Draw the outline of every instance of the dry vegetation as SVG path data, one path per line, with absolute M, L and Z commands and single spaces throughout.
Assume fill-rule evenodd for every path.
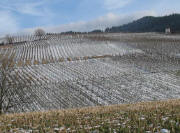
M 4 45 L 0 46 L 1 49 L 12 48 L 14 46 L 10 45 Z
M 121 105 L 103 106 L 97 107 L 93 107 L 77 109 L 73 109 L 45 112 L 39 112 L 20 114 L 14 114 L 4 115 L 0 117 L 0 131 L 3 132 L 47 132 L 107 132 L 114 132 L 133 133 L 131 132 L 137 133 L 148 132 L 146 131 L 153 132 L 158 132 L 164 129 L 168 130 L 172 133 L 176 133 L 180 132 L 180 100 L 169 100 L 167 101 L 152 102 L 144 103 L 146 102 L 141 103 Z

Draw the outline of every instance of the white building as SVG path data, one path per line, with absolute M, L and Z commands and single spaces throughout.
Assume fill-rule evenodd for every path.
M 171 34 L 171 29 L 170 28 L 166 28 L 165 31 L 166 34 Z

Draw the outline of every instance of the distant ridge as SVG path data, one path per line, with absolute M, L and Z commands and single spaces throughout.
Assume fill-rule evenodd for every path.
M 167 28 L 171 28 L 172 33 L 180 33 L 180 14 L 171 14 L 173 15 L 159 17 L 147 16 L 132 22 L 131 23 L 120 26 L 109 28 L 106 29 L 105 32 L 115 33 L 120 32 L 165 32 L 166 27 Z

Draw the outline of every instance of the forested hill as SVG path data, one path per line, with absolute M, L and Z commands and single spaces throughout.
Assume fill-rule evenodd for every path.
M 157 17 L 147 16 L 135 21 L 131 22 L 131 23 L 120 26 L 109 28 L 108 28 L 104 31 L 109 32 L 164 32 L 165 30 L 165 28 L 171 28 L 171 31 L 174 33 L 180 33 L 180 14 L 172 14 L 172 15 L 160 17 Z

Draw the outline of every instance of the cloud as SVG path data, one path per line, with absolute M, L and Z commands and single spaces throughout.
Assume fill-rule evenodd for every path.
M 25 14 L 31 15 L 34 16 L 43 16 L 46 14 L 42 13 L 44 12 L 38 9 L 42 4 L 41 2 L 37 2 L 35 3 L 19 3 L 14 5 L 14 9 L 20 13 Z
M 103 16 L 102 16 L 90 21 L 84 21 L 74 22 L 67 24 L 56 26 L 45 27 L 41 27 L 39 28 L 43 28 L 47 32 L 55 32 L 59 33 L 60 32 L 71 31 L 75 31 L 84 32 L 91 31 L 96 29 L 100 29 L 103 30 L 108 27 L 117 26 L 119 26 L 130 22 L 137 19 L 141 18 L 141 17 L 149 15 L 154 16 L 156 15 L 156 13 L 152 11 L 144 11 L 142 12 L 137 12 L 133 14 L 129 14 L 119 15 L 113 13 L 109 13 Z M 33 33 L 34 30 L 39 27 L 34 28 L 26 29 L 25 28 L 24 32 Z
M 104 5 L 106 9 L 111 10 L 112 10 L 116 9 L 121 8 L 132 2 L 132 0 L 104 0 Z
M 46 8 L 45 7 L 47 1 L 46 0 L 42 1 L 38 1 L 30 0 L 28 2 L 24 0 L 19 0 L 13 1 L 5 0 L 5 3 L 4 1 L 0 1 L 0 8 L 4 10 L 14 12 L 19 12 L 17 13 L 23 14 L 35 16 L 48 16 L 46 15 L 50 14 L 50 11 Z
M 5 35 L 3 34 L 16 33 L 19 29 L 18 24 L 16 20 L 9 12 L 5 11 L 0 11 L 0 36 Z

